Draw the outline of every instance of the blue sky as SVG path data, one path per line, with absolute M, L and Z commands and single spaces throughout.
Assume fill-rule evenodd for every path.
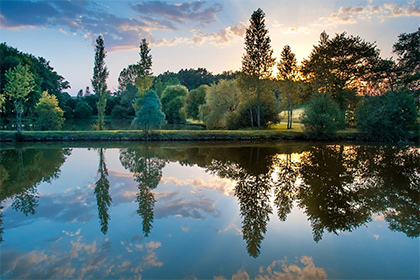
M 176 72 L 183 68 L 194 68 L 203 67 L 216 74 L 226 70 L 240 70 L 243 52 L 244 36 L 252 12 L 261 7 L 266 15 L 266 24 L 271 38 L 274 55 L 278 57 L 284 45 L 289 44 L 299 61 L 308 57 L 313 45 L 317 43 L 320 33 L 324 30 L 331 35 L 345 31 L 351 35 L 358 35 L 370 42 L 375 42 L 380 50 L 382 57 L 390 57 L 393 43 L 397 40 L 398 34 L 416 31 L 420 24 L 420 0 L 330 0 L 312 1 L 308 0 L 284 1 L 253 0 L 159 1 L 101 1 L 77 0 L 73 1 L 61 0 L 46 1 L 24 0 L 7 1 L 1 0 L 0 5 L 0 41 L 17 48 L 22 51 L 46 58 L 58 73 L 68 80 L 71 86 L 69 93 L 74 96 L 79 89 L 89 86 L 93 70 L 94 42 L 98 35 L 104 35 L 107 53 L 106 63 L 110 71 L 110 76 L 107 81 L 109 89 L 116 90 L 118 85 L 117 79 L 120 71 L 128 65 L 139 61 L 138 46 L 141 38 L 146 38 L 150 45 L 153 58 L 153 70 L 156 75 L 167 70 Z

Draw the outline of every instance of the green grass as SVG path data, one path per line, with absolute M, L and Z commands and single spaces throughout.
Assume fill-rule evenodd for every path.
M 307 140 L 303 131 L 303 126 L 299 124 L 294 124 L 292 129 L 286 129 L 286 125 L 281 123 L 272 126 L 266 129 L 220 130 L 155 130 L 150 132 L 147 139 L 142 130 L 117 130 L 95 131 L 23 131 L 20 135 L 15 131 L 0 131 L 0 141 L 5 142 L 24 141 L 217 141 L 221 140 L 230 141 L 247 141 L 276 140 Z M 364 136 L 358 132 L 356 128 L 349 128 L 345 130 L 338 131 L 337 135 L 329 140 L 366 140 Z M 418 135 L 411 140 L 418 142 L 420 138 Z

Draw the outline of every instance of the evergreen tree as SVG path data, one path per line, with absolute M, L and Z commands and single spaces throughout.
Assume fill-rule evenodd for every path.
M 106 104 L 106 92 L 107 88 L 106 81 L 109 75 L 109 72 L 105 64 L 106 51 L 105 50 L 103 37 L 99 36 L 96 41 L 96 47 L 95 56 L 93 77 L 91 81 L 94 91 L 98 98 L 97 106 L 98 110 L 98 114 L 97 129 L 102 131 L 104 128 L 104 120 Z
M 298 71 L 297 62 L 295 54 L 291 52 L 290 46 L 286 45 L 283 49 L 279 63 L 277 65 L 278 71 L 277 78 L 283 82 L 281 86 L 283 90 L 282 100 L 285 106 L 288 113 L 287 129 L 291 129 L 292 127 L 293 108 L 296 100 L 297 99 L 298 89 L 296 82 L 298 78 Z
M 30 92 L 34 89 L 35 85 L 34 79 L 32 74 L 29 69 L 29 65 L 18 64 L 15 68 L 8 70 L 5 75 L 7 80 L 7 83 L 4 92 L 6 97 L 13 102 L 16 115 L 17 127 L 17 131 L 20 132 L 22 128 L 22 116 L 24 109 L 24 105 Z
M 160 126 L 166 124 L 165 115 L 162 111 L 162 106 L 158 96 L 155 91 L 151 90 L 145 93 L 144 97 L 137 99 L 139 109 L 136 113 L 136 115 L 131 125 L 135 127 L 141 126 L 144 131 L 147 137 L 150 128 L 160 128 Z
M 268 31 L 265 24 L 265 14 L 261 8 L 256 11 L 254 11 L 250 19 L 250 26 L 247 28 L 245 38 L 245 53 L 242 59 L 242 72 L 247 76 L 246 79 L 251 83 L 250 87 L 253 88 L 256 94 L 256 106 L 257 122 L 258 128 L 260 128 L 261 110 L 261 94 L 262 92 L 260 80 L 263 79 L 267 79 L 271 77 L 272 72 L 271 70 L 275 63 L 275 58 L 273 58 L 273 51 L 270 44 L 271 40 L 268 35 Z M 253 108 L 250 105 L 250 113 L 252 117 Z M 253 122 L 251 117 L 251 126 L 253 126 Z

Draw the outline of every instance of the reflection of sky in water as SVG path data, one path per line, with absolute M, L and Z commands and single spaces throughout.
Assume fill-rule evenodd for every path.
M 242 235 L 242 228 L 238 202 L 234 195 L 234 181 L 213 176 L 196 166 L 182 166 L 177 163 L 167 163 L 163 171 L 161 180 L 157 188 L 153 190 L 155 198 L 153 229 L 147 238 L 143 236 L 141 218 L 137 213 L 138 206 L 134 199 L 138 190 L 132 173 L 127 172 L 119 161 L 119 149 L 107 149 L 105 153 L 109 176 L 111 198 L 109 229 L 106 235 L 101 234 L 94 190 L 98 167 L 98 154 L 96 150 L 74 149 L 61 168 L 60 177 L 50 183 L 41 183 L 38 188 L 40 196 L 36 214 L 28 217 L 10 208 L 10 200 L 3 203 L 4 227 L 3 242 L 1 246 L 1 270 L 2 278 L 165 278 L 187 278 L 242 279 L 259 277 L 259 279 L 353 278 L 419 278 L 419 239 L 409 239 L 402 233 L 389 231 L 387 222 L 377 214 L 366 227 L 361 227 L 352 232 L 344 232 L 337 235 L 325 232 L 321 242 L 314 243 L 310 223 L 302 210 L 295 206 L 285 222 L 280 222 L 275 213 L 270 215 L 267 232 L 261 246 L 261 253 L 256 259 L 249 256 Z

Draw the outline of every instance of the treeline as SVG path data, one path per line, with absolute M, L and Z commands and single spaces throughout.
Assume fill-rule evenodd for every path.
M 56 118 L 77 118 L 84 119 L 99 115 L 95 129 L 103 129 L 105 115 L 115 118 L 132 118 L 132 127 L 144 129 L 145 133 L 166 123 L 185 123 L 187 119 L 199 120 L 209 129 L 235 129 L 247 127 L 263 128 L 280 121 L 280 112 L 287 112 L 287 129 L 293 128 L 293 112 L 296 105 L 306 104 L 301 121 L 308 136 L 314 138 L 330 138 L 338 130 L 351 126 L 356 127 L 371 139 L 382 140 L 404 140 L 418 134 L 418 109 L 420 94 L 420 27 L 416 32 L 400 34 L 392 48 L 397 60 L 381 58 L 377 46 L 357 36 L 349 35 L 345 32 L 331 37 L 324 31 L 308 57 L 299 64 L 290 46 L 285 45 L 278 59 L 275 58 L 265 21 L 265 13 L 259 8 L 251 16 L 245 37 L 245 50 L 240 71 L 234 72 L 230 71 L 215 75 L 203 68 L 193 69 L 181 69 L 178 73 L 168 72 L 153 76 L 151 50 L 145 38 L 140 41 L 139 61 L 124 68 L 118 78 L 119 86 L 116 92 L 107 90 L 106 81 L 109 73 L 105 63 L 106 55 L 104 40 L 100 35 L 96 42 L 94 73 L 92 80 L 92 93 L 89 87 L 79 90 L 77 97 L 71 97 L 62 91 L 70 86 L 62 77 L 55 73 L 46 60 L 21 53 L 5 44 L 1 45 L 2 62 L 7 61 L 2 68 L 1 77 L 2 84 L 1 99 L 2 117 L 20 119 L 19 112 L 31 117 L 35 114 L 42 92 L 53 96 L 62 112 L 58 112 Z M 29 65 L 28 71 L 34 75 L 28 85 L 30 91 L 24 96 L 19 97 L 11 86 L 13 82 L 12 73 L 18 65 Z M 273 68 L 277 68 L 277 75 L 273 77 Z M 44 129 L 52 129 L 44 124 Z M 10 71 L 8 79 L 6 71 Z

